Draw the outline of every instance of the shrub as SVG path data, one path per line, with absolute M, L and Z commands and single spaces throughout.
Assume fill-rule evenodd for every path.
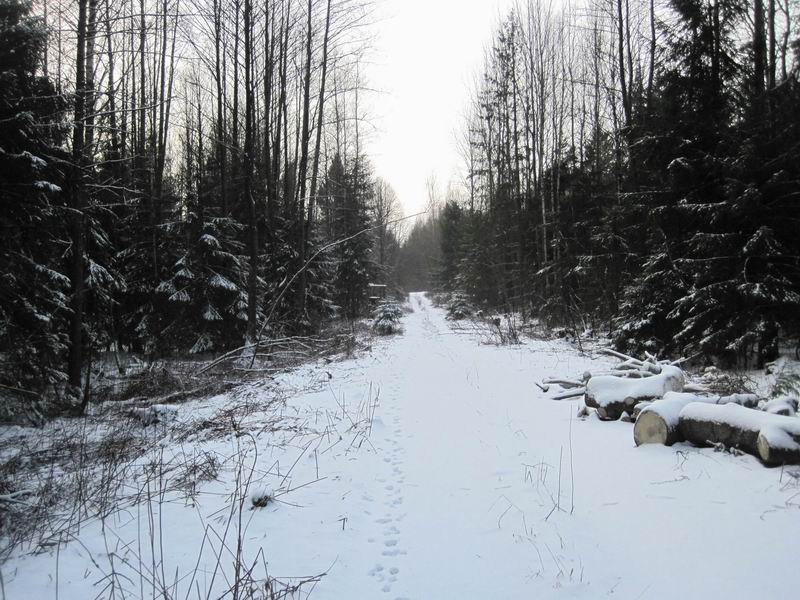
M 377 306 L 373 312 L 373 319 L 372 330 L 381 335 L 389 335 L 401 331 L 400 321 L 403 316 L 403 310 L 395 301 L 384 301 Z

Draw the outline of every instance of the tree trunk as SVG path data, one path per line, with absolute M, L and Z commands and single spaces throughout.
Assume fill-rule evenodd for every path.
M 301 270 L 305 262 L 306 250 L 306 234 L 305 219 L 309 144 L 310 140 L 310 96 L 312 49 L 312 0 L 308 0 L 307 7 L 306 55 L 303 85 L 302 110 L 302 122 L 300 144 L 300 154 L 298 167 L 297 206 L 297 219 L 295 224 L 297 233 L 297 263 L 296 270 Z M 296 307 L 298 311 L 298 318 L 302 318 L 305 305 L 305 270 L 302 270 L 300 284 L 297 289 L 296 302 Z
M 331 18 L 331 0 L 327 0 L 326 21 L 323 43 L 322 69 L 319 94 L 317 104 L 316 142 L 314 150 L 308 209 L 308 215 L 304 225 L 304 234 L 301 239 L 302 243 L 300 250 L 301 266 L 305 263 L 305 245 L 310 238 L 314 219 L 315 199 L 317 192 L 317 182 L 320 159 L 324 112 L 326 83 L 328 64 L 328 47 Z M 301 273 L 298 293 L 300 314 L 305 310 L 307 280 L 307 272 L 305 268 Z
M 252 79 L 253 65 L 253 43 L 252 0 L 244 0 L 244 6 L 245 100 L 244 195 L 248 210 L 248 224 L 249 234 L 248 238 L 249 262 L 248 285 L 248 306 L 247 337 L 248 342 L 254 342 L 257 334 L 258 270 L 258 238 L 257 215 L 254 196 L 252 192 L 252 180 L 254 160 L 253 152 L 254 104 L 254 92 Z
M 777 59 L 776 52 L 776 32 L 775 25 L 776 11 L 775 0 L 768 0 L 768 15 L 767 19 L 768 39 L 768 59 L 767 82 L 767 89 L 771 89 L 775 86 L 776 82 Z
M 623 13 L 623 0 L 617 0 L 617 15 L 618 25 L 617 29 L 618 39 L 618 64 L 620 80 L 620 85 L 621 97 L 626 128 L 631 127 L 631 109 L 626 77 L 625 33 L 626 25 L 626 20 Z
M 85 102 L 86 92 L 85 69 L 87 29 L 87 0 L 79 0 L 78 7 L 75 91 L 74 120 L 72 142 L 73 177 L 70 196 L 72 245 L 71 270 L 70 274 L 71 286 L 70 344 L 67 370 L 68 384 L 79 391 L 82 377 L 83 349 L 84 268 L 85 222 L 83 211 L 84 205 L 83 170 L 85 159 L 84 153 L 85 133 Z
M 762 95 L 765 89 L 766 55 L 766 48 L 764 14 L 764 9 L 763 0 L 754 0 L 754 31 L 753 42 L 754 52 L 753 89 L 756 99 Z

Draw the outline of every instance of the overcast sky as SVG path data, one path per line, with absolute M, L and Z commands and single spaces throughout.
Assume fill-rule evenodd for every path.
M 369 119 L 376 127 L 369 142 L 369 151 L 377 175 L 387 180 L 396 191 L 407 215 L 420 211 L 426 203 L 426 178 L 434 173 L 442 190 L 462 166 L 455 139 L 456 133 L 462 126 L 464 113 L 470 99 L 470 82 L 481 69 L 484 49 L 490 41 L 495 24 L 503 9 L 511 4 L 511 0 L 376 0 L 378 21 L 375 26 L 377 33 L 371 58 L 374 63 L 368 66 L 368 84 L 382 91 L 373 97 Z

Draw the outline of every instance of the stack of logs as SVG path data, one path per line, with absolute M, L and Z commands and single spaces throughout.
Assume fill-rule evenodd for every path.
M 561 388 L 552 398 L 558 400 L 583 397 L 584 403 L 578 415 L 587 415 L 589 409 L 594 409 L 601 421 L 619 420 L 634 421 L 634 440 L 637 445 L 656 443 L 670 446 L 677 442 L 687 441 L 697 445 L 734 448 L 758 457 L 767 465 L 800 464 L 800 420 L 797 416 L 798 402 L 796 398 L 784 397 L 766 401 L 753 394 L 710 395 L 703 386 L 688 383 L 679 361 L 659 360 L 648 353 L 643 361 L 605 348 L 602 352 L 623 361 L 611 370 L 594 373 L 587 372 L 579 379 L 548 378 L 538 385 L 545 393 L 555 384 Z

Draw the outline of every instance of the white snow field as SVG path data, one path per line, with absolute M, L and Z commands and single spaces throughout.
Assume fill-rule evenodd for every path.
M 376 340 L 369 353 L 338 363 L 308 365 L 270 382 L 209 400 L 181 405 L 177 419 L 181 424 L 208 417 L 245 397 L 266 404 L 280 389 L 287 393 L 280 426 L 263 426 L 270 412 L 253 412 L 243 424 L 244 435 L 198 436 L 162 448 L 165 455 L 203 451 L 230 458 L 240 449 L 246 479 L 255 463 L 242 518 L 242 562 L 257 578 L 265 573 L 283 580 L 326 573 L 316 584 L 303 586 L 296 597 L 319 599 L 512 599 L 533 598 L 712 599 L 797 598 L 800 549 L 800 482 L 789 470 L 764 468 L 756 459 L 682 445 L 634 447 L 631 424 L 575 418 L 577 401 L 551 401 L 533 383 L 549 375 L 578 373 L 599 363 L 579 354 L 565 342 L 528 341 L 518 346 L 483 345 L 477 334 L 453 328 L 423 294 L 412 294 L 403 334 Z M 33 553 L 17 552 L 1 567 L 6 598 L 201 598 L 231 597 L 239 518 L 228 519 L 237 473 L 236 460 L 226 459 L 216 481 L 204 483 L 193 501 L 173 491 L 82 526 L 67 543 Z M 251 509 L 251 498 L 274 496 L 263 508 Z

